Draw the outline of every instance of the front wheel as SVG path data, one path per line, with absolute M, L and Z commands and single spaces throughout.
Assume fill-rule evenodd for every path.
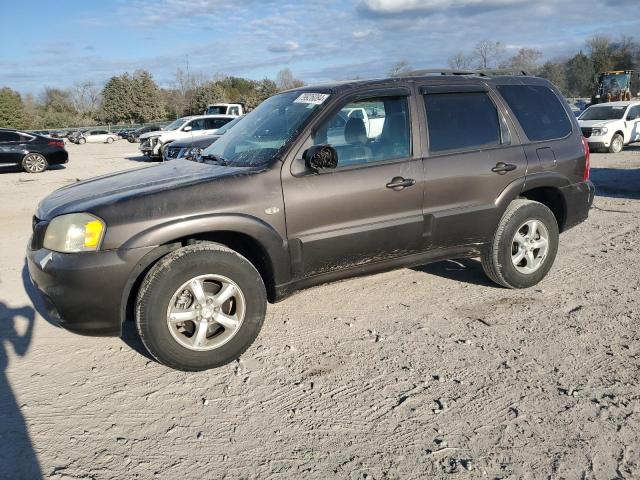
M 114 139 L 112 137 L 108 137 L 106 140 L 106 143 L 110 144 L 114 142 Z
M 260 274 L 248 260 L 233 250 L 215 243 L 199 243 L 176 250 L 162 259 L 149 271 L 142 284 L 138 294 L 136 306 L 136 323 L 141 340 L 150 353 L 160 362 L 172 368 L 187 371 L 200 371 L 224 365 L 238 358 L 253 343 L 263 324 L 266 312 L 266 290 Z
M 77 143 L 80 144 L 84 144 L 86 143 L 86 139 L 84 138 L 80 138 Z
M 557 252 L 559 240 L 559 231 L 556 219 L 550 209 L 541 203 L 524 199 L 519 199 L 512 202 L 505 212 L 497 229 L 492 243 L 485 248 L 482 254 L 482 263 L 484 271 L 492 281 L 508 288 L 526 288 L 536 285 L 547 275 L 553 264 Z
M 624 142 L 623 136 L 617 133 L 613 136 L 613 137 L 610 144 L 609 149 L 608 148 L 609 153 L 619 153 L 623 150 Z
M 23 159 L 21 163 L 22 168 L 28 173 L 41 173 L 45 171 L 48 167 L 48 163 L 45 157 L 38 153 L 31 153 L 26 155 Z

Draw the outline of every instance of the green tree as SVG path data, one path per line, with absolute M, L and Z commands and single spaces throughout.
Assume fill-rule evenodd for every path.
M 539 74 L 540 77 L 545 78 L 552 82 L 563 94 L 567 95 L 567 81 L 565 67 L 565 62 L 561 61 L 547 61 L 541 68 Z
M 589 97 L 593 94 L 595 73 L 592 61 L 581 51 L 566 62 L 566 71 L 567 91 L 568 95 L 578 97 Z
M 190 114 L 201 114 L 206 109 L 207 105 L 215 103 L 224 102 L 227 100 L 225 89 L 221 86 L 219 82 L 208 82 L 197 88 L 194 93 Z
M 613 52 L 611 41 L 609 37 L 601 35 L 594 35 L 587 40 L 587 48 L 596 73 L 611 70 L 614 65 L 614 58 L 612 54 Z
M 142 123 L 165 118 L 166 114 L 165 110 L 164 99 L 158 87 L 150 73 L 144 70 L 140 70 L 135 72 L 134 76 L 130 80 L 132 94 L 131 103 L 131 117 L 136 121 Z
M 132 104 L 133 95 L 131 77 L 127 74 L 112 77 L 106 84 L 102 92 L 102 103 L 100 108 L 99 117 L 104 121 L 109 123 L 132 122 L 134 118 Z
M 22 99 L 19 93 L 7 87 L 0 88 L 0 127 L 7 128 L 28 128 L 27 120 Z

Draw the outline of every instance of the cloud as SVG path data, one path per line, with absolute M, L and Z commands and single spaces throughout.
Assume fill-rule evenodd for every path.
M 278 44 L 273 44 L 268 47 L 269 52 L 279 53 L 286 52 L 291 52 L 295 51 L 299 49 L 299 44 L 294 41 L 288 41 Z
M 508 8 L 530 4 L 530 0 L 361 0 L 356 9 L 362 14 L 366 16 L 396 16 L 416 14 L 428 15 L 443 12 L 450 12 L 458 10 L 467 13 L 473 13 L 503 8 Z M 539 0 L 537 4 L 548 3 L 551 0 Z

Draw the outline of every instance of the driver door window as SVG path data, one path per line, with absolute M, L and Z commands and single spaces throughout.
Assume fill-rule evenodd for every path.
M 205 123 L 204 119 L 198 119 L 189 123 L 188 126 L 191 126 L 193 131 L 203 130 L 205 127 Z
M 411 156 L 411 136 L 408 99 L 404 96 L 365 99 L 345 105 L 316 130 L 313 137 L 314 145 L 328 144 L 334 147 L 338 154 L 338 167 L 342 167 L 363 164 L 406 158 Z

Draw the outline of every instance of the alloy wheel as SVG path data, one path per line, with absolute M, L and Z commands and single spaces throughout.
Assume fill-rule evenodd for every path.
M 541 221 L 537 220 L 527 220 L 517 231 L 512 240 L 511 253 L 512 262 L 517 271 L 524 274 L 531 274 L 537 271 L 543 264 L 549 249 L 549 234 L 547 229 Z
M 45 158 L 41 155 L 37 154 L 29 154 L 24 158 L 23 162 L 25 169 L 30 173 L 39 173 L 43 172 L 46 168 L 46 162 Z
M 224 276 L 212 274 L 195 277 L 181 285 L 172 296 L 167 311 L 167 325 L 174 339 L 183 346 L 191 350 L 200 351 L 212 350 L 223 345 L 233 338 L 239 329 L 244 319 L 246 308 L 246 302 L 242 291 L 236 283 Z

